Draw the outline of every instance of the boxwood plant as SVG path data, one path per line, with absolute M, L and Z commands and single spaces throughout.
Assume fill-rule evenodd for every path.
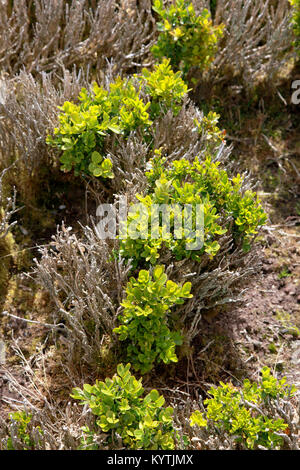
M 163 0 L 154 0 L 153 5 L 153 9 L 157 14 L 160 21 L 156 24 L 159 34 L 157 42 L 152 48 L 152 52 L 155 57 L 160 59 L 164 57 L 170 58 L 172 67 L 176 70 L 182 70 L 185 75 L 192 66 L 196 66 L 204 71 L 213 61 L 219 39 L 223 36 L 223 25 L 214 26 L 211 19 L 209 11 L 204 8 L 198 16 L 196 13 L 192 3 L 185 0 L 177 0 L 169 7 L 165 9 Z
M 114 330 L 119 336 L 120 341 L 126 341 L 127 345 L 127 358 L 133 365 L 136 370 L 140 370 L 143 373 L 147 372 L 152 368 L 154 364 L 162 361 L 166 364 L 178 361 L 175 351 L 176 345 L 180 345 L 182 342 L 180 331 L 171 331 L 169 328 L 169 320 L 168 316 L 173 305 L 184 303 L 184 300 L 192 297 L 191 291 L 191 283 L 187 282 L 181 287 L 174 282 L 168 279 L 164 271 L 164 266 L 157 265 L 154 269 L 151 275 L 149 271 L 141 270 L 137 278 L 132 277 L 127 285 L 126 292 L 126 297 L 122 304 L 124 310 L 119 318 L 120 326 Z
M 60 107 L 59 122 L 60 126 L 54 129 L 54 135 L 47 136 L 47 143 L 63 152 L 60 158 L 62 172 L 69 172 L 73 169 L 76 176 L 82 173 L 97 177 L 108 178 L 114 178 L 112 161 L 106 153 L 106 139 L 115 134 L 120 134 L 127 138 L 130 133 L 139 129 L 149 145 L 149 131 L 154 119 L 162 113 L 172 110 L 174 114 L 178 113 L 184 97 L 188 90 L 179 73 L 174 73 L 166 58 L 161 64 L 157 64 L 151 72 L 144 68 L 141 74 L 127 79 L 118 78 L 110 84 L 109 91 L 93 83 L 91 90 L 83 88 L 78 97 L 79 103 L 66 102 Z
M 73 389 L 71 397 L 80 401 L 81 405 L 88 405 L 91 411 L 96 418 L 96 427 L 108 435 L 109 442 L 113 443 L 116 436 L 120 436 L 125 447 L 132 449 L 157 450 L 157 449 L 168 450 L 174 449 L 174 439 L 175 435 L 172 416 L 174 410 L 170 407 L 164 407 L 165 399 L 156 390 L 152 390 L 146 396 L 142 397 L 144 392 L 141 379 L 137 380 L 130 372 L 130 365 L 118 364 L 116 373 L 112 379 L 106 378 L 104 382 L 97 380 L 94 385 L 84 384 L 83 389 L 77 388 Z M 96 430 L 84 427 L 84 436 L 82 440 L 81 449 L 99 449 L 95 441 Z
M 207 428 L 210 433 L 213 434 L 213 428 L 218 430 L 221 434 L 227 434 L 233 436 L 236 443 L 250 449 L 257 449 L 259 445 L 269 449 L 281 448 L 283 440 L 279 434 L 286 431 L 288 427 L 282 418 L 275 419 L 270 410 L 270 404 L 275 401 L 283 398 L 287 399 L 294 395 L 296 390 L 294 386 L 291 387 L 286 384 L 286 378 L 278 380 L 272 375 L 269 367 L 264 367 L 261 371 L 262 377 L 259 383 L 251 383 L 247 378 L 240 389 L 230 383 L 226 384 L 221 381 L 219 387 L 209 389 L 209 397 L 204 402 L 206 408 L 204 414 L 198 410 L 193 413 L 190 418 L 190 422 L 191 426 L 198 426 L 201 428 Z
M 123 257 L 132 259 L 134 267 L 144 262 L 155 264 L 159 259 L 163 249 L 170 250 L 176 259 L 190 258 L 199 261 L 205 253 L 212 259 L 220 249 L 218 238 L 225 233 L 230 233 L 236 243 L 241 243 L 245 251 L 249 250 L 251 240 L 257 232 L 258 227 L 264 224 L 266 220 L 266 215 L 255 192 L 242 190 L 243 177 L 239 173 L 236 177 L 230 178 L 225 170 L 220 168 L 220 162 L 213 162 L 208 154 L 203 162 L 198 156 L 192 161 L 185 159 L 171 161 L 169 165 L 159 150 L 150 162 L 149 170 L 146 174 L 148 181 L 148 191 L 143 195 L 136 194 L 136 198 L 140 205 L 133 205 L 128 214 L 127 227 L 127 238 L 120 239 L 120 252 Z M 165 204 L 171 207 L 170 228 L 160 223 L 154 238 L 150 223 L 155 217 L 154 211 L 160 204 Z M 181 234 L 177 233 L 178 227 L 174 221 L 184 218 L 185 204 L 191 207 L 192 230 L 186 229 L 183 223 Z M 196 212 L 197 206 L 202 208 L 203 218 L 203 233 L 199 233 L 196 223 Z M 197 238 L 201 238 L 202 246 L 198 249 L 191 249 Z M 135 235 L 137 230 L 141 233 L 140 238 Z

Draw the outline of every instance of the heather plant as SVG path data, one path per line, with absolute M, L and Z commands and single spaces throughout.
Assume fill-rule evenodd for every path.
M 61 324 L 65 324 L 64 349 L 64 359 L 66 363 L 72 364 L 78 361 L 89 366 L 97 366 L 101 352 L 100 344 L 105 343 L 105 338 L 111 338 L 118 314 L 118 309 L 122 298 L 123 288 L 127 281 L 128 269 L 121 259 L 111 260 L 111 246 L 103 240 L 99 240 L 95 231 L 88 227 L 84 227 L 82 237 L 77 236 L 69 227 L 61 226 L 54 237 L 50 247 L 41 247 L 41 258 L 35 260 L 36 265 L 35 276 L 38 283 L 46 289 L 49 294 L 52 305 L 51 313 L 52 321 L 60 329 Z
M 104 383 L 97 380 L 93 386 L 85 384 L 82 390 L 78 388 L 73 389 L 71 397 L 80 401 L 81 405 L 88 405 L 91 411 L 96 417 L 96 426 L 109 436 L 110 442 L 114 442 L 114 438 L 118 435 L 122 438 L 123 445 L 131 449 L 155 450 L 159 449 L 168 450 L 174 449 L 174 433 L 172 415 L 173 411 L 172 407 L 164 407 L 165 400 L 155 389 L 142 398 L 144 392 L 141 379 L 137 380 L 130 372 L 130 365 L 118 364 L 116 373 L 112 379 L 106 378 Z M 94 449 L 98 447 L 93 444 L 95 431 L 89 428 L 83 428 L 85 436 L 82 440 L 81 448 L 88 449 Z
M 11 408 L 17 410 L 7 416 L 3 412 L 0 417 L 0 451 L 9 449 L 16 450 L 74 450 L 79 446 L 82 433 L 81 427 L 84 419 L 86 424 L 90 423 L 91 416 L 86 416 L 86 413 L 78 403 L 71 402 L 69 398 L 69 392 L 75 380 L 79 380 L 73 375 L 68 386 L 68 378 L 64 384 L 67 394 L 65 400 L 60 401 L 59 407 L 51 389 L 51 383 L 45 381 L 45 375 L 41 374 L 42 368 L 44 374 L 51 354 L 50 349 L 46 351 L 39 350 L 31 351 L 30 356 L 26 358 L 22 353 L 21 347 L 15 339 L 14 348 L 23 368 L 22 381 L 6 368 L 5 372 L 11 393 L 14 397 L 18 397 L 18 404 L 7 395 L 5 397 Z M 32 358 L 37 359 L 35 363 Z
M 284 442 L 282 434 L 287 431 L 288 425 L 281 417 L 276 418 L 270 412 L 269 406 L 274 401 L 281 399 L 287 399 L 293 396 L 296 390 L 294 386 L 291 387 L 286 384 L 286 378 L 278 380 L 272 375 L 269 368 L 265 367 L 261 370 L 262 377 L 259 383 L 251 383 L 247 378 L 240 389 L 230 383 L 228 384 L 221 382 L 219 386 L 208 391 L 210 397 L 203 402 L 206 408 L 203 413 L 198 410 L 191 414 L 190 421 L 191 426 L 196 426 L 206 428 L 209 430 L 213 428 L 220 432 L 233 436 L 234 440 L 237 445 L 241 445 L 249 449 L 254 449 L 261 445 L 264 448 L 271 449 L 280 448 Z
M 38 77 L 42 72 L 54 71 L 56 78 L 60 79 L 64 73 L 64 69 L 82 68 L 86 71 L 103 75 L 113 69 L 114 73 L 125 73 L 131 71 L 137 62 L 143 63 L 150 56 L 149 52 L 155 36 L 154 21 L 151 10 L 151 0 L 111 0 L 101 1 L 81 0 L 76 2 L 63 0 L 36 0 L 32 3 L 25 0 L 1 0 L 0 35 L 1 39 L 0 60 L 1 70 L 13 76 L 21 70 L 31 73 Z
M 16 205 L 16 191 L 14 191 L 12 196 L 5 199 L 5 193 L 4 180 L 5 174 L 11 169 L 6 167 L 0 174 L 0 240 L 6 237 L 11 230 L 16 224 L 16 221 L 12 222 L 11 220 L 13 215 L 17 212 Z
M 168 279 L 164 271 L 164 266 L 156 266 L 151 276 L 149 271 L 141 270 L 137 278 L 132 277 L 128 283 L 126 289 L 126 297 L 122 303 L 123 311 L 119 318 L 120 326 L 114 330 L 119 336 L 120 341 L 126 341 L 127 345 L 127 359 L 132 363 L 134 368 L 144 373 L 152 369 L 153 365 L 162 361 L 166 364 L 178 361 L 175 351 L 176 345 L 182 344 L 182 337 L 180 331 L 175 330 L 171 331 L 169 327 L 169 320 L 170 310 L 172 306 L 184 303 L 184 299 L 191 298 L 191 282 L 186 282 L 182 287 Z
M 19 221 L 27 229 L 40 232 L 53 223 L 53 216 L 46 210 L 55 191 L 49 188 L 60 184 L 61 178 L 65 180 L 64 175 L 60 175 L 58 170 L 59 162 L 56 153 L 45 143 L 49 130 L 57 126 L 57 107 L 67 101 L 72 101 L 77 97 L 80 90 L 86 83 L 84 77 L 75 71 L 71 74 L 65 71 L 65 76 L 57 87 L 52 73 L 43 73 L 42 80 L 34 79 L 32 75 L 23 71 L 19 74 L 10 79 L 6 78 L 0 81 L 0 174 L 2 168 L 11 167 L 5 178 L 7 187 L 16 188 L 18 206 L 25 206 L 20 214 Z
M 168 57 L 172 67 L 176 70 L 182 70 L 185 75 L 191 67 L 195 66 L 202 70 L 206 70 L 213 61 L 217 48 L 218 40 L 222 37 L 223 31 L 223 25 L 214 26 L 211 19 L 210 13 L 207 9 L 203 9 L 199 15 L 196 14 L 192 3 L 185 0 L 177 0 L 167 8 L 164 8 L 164 2 L 161 0 L 154 0 L 153 5 L 153 9 L 158 15 L 160 20 L 157 24 L 157 28 L 159 33 L 157 43 L 151 48 L 153 55 L 157 58 Z
M 239 77 L 241 85 L 247 88 L 254 88 L 258 81 L 264 79 L 271 83 L 276 83 L 279 71 L 288 63 L 291 57 L 291 26 L 290 22 L 291 16 L 289 1 L 285 0 L 276 1 L 272 0 L 234 0 L 217 0 L 211 9 L 215 11 L 214 24 L 225 24 L 223 40 L 217 51 L 213 65 L 210 69 L 207 83 L 230 82 L 233 77 L 236 82 Z
M 47 143 L 63 152 L 60 158 L 62 171 L 68 172 L 74 169 L 75 176 L 83 173 L 102 178 L 114 178 L 112 160 L 106 155 L 105 143 L 108 138 L 119 134 L 123 135 L 126 140 L 133 131 L 139 130 L 149 144 L 149 129 L 153 123 L 151 119 L 156 118 L 160 113 L 164 113 L 171 109 L 176 115 L 180 108 L 180 104 L 187 93 L 187 87 L 181 78 L 179 73 L 174 73 L 171 69 L 168 61 L 164 60 L 161 64 L 155 66 L 153 71 L 143 70 L 142 75 L 127 79 L 118 78 L 110 84 L 109 91 L 93 83 L 91 93 L 84 87 L 79 95 L 79 104 L 66 102 L 59 108 L 61 112 L 59 118 L 60 126 L 54 129 L 54 136 L 48 136 Z M 147 94 L 143 101 L 142 92 L 143 85 Z
M 230 178 L 225 170 L 219 168 L 221 162 L 213 162 L 209 156 L 203 161 L 196 157 L 192 162 L 185 159 L 171 161 L 170 165 L 166 165 L 166 159 L 161 155 L 161 151 L 157 151 L 155 156 L 150 162 L 151 169 L 146 174 L 148 181 L 148 189 L 145 195 L 135 195 L 140 204 L 133 206 L 128 215 L 127 226 L 127 238 L 120 239 L 120 252 L 123 257 L 133 259 L 133 266 L 143 261 L 155 264 L 159 258 L 162 249 L 170 250 L 177 260 L 188 258 L 199 261 L 205 253 L 212 259 L 221 248 L 217 238 L 226 233 L 230 232 L 236 244 L 241 243 L 245 251 L 250 250 L 250 243 L 259 226 L 265 223 L 266 217 L 257 195 L 249 190 L 242 192 L 243 178 L 239 173 L 236 177 Z M 162 217 L 162 223 L 157 226 L 155 236 L 149 224 L 155 217 L 154 211 L 161 204 L 169 205 L 170 209 L 170 223 L 168 228 Z M 190 208 L 190 223 L 179 227 L 177 222 L 183 220 L 187 204 Z M 197 219 L 202 215 L 203 226 L 197 224 Z M 141 233 L 140 238 L 135 235 L 137 230 Z

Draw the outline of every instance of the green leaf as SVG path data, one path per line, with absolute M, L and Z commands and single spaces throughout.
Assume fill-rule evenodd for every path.
M 194 296 L 191 294 L 190 293 L 192 285 L 191 282 L 186 282 L 183 286 L 181 290 L 182 297 L 183 296 L 187 298 L 191 298 Z
M 164 273 L 164 266 L 160 265 L 159 265 L 155 267 L 153 271 L 153 277 L 156 281 L 160 279 Z
M 94 151 L 95 152 L 92 152 L 91 158 L 93 163 L 97 165 L 98 164 L 103 160 L 103 158 L 98 152 Z
M 202 413 L 198 410 L 194 411 L 196 412 L 193 412 L 190 418 L 190 424 L 192 427 L 196 425 L 200 427 L 206 427 L 207 425 L 207 420 L 204 418 Z

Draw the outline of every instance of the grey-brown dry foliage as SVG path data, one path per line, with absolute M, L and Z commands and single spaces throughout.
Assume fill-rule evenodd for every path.
M 80 442 L 81 425 L 91 423 L 90 414 L 83 408 L 66 400 L 59 403 L 53 398 L 50 386 L 51 382 L 48 371 L 48 363 L 51 358 L 51 351 L 44 353 L 41 349 L 29 357 L 25 357 L 16 341 L 12 346 L 22 365 L 22 380 L 13 374 L 13 368 L 3 368 L 2 375 L 8 385 L 9 395 L 5 390 L 0 399 L 13 411 L 25 411 L 31 418 L 26 431 L 30 441 L 30 448 L 37 450 L 76 450 Z M 23 450 L 27 448 L 19 432 L 19 423 L 13 419 L 4 419 L 0 416 L 0 450 L 5 450 L 9 440 L 15 450 Z M 79 383 L 72 378 L 71 382 L 74 386 Z M 64 370 L 64 374 L 68 376 L 68 370 Z
M 88 67 L 95 67 L 100 74 L 107 66 L 107 60 L 112 63 L 116 73 L 123 73 L 134 67 L 138 66 L 147 58 L 155 33 L 154 21 L 151 10 L 151 0 L 79 0 L 75 1 L 55 0 L 1 0 L 0 31 L 0 70 L 4 71 L 13 76 L 24 68 L 27 72 L 35 74 L 45 71 L 56 71 L 60 73 L 63 68 L 72 69 L 74 65 Z
M 99 240 L 94 229 L 83 227 L 83 236 L 80 238 L 73 233 L 70 228 L 62 227 L 54 237 L 50 248 L 41 248 L 41 260 L 36 261 L 35 274 L 39 283 L 47 290 L 53 303 L 52 320 L 54 324 L 64 324 L 62 331 L 68 351 L 68 360 L 72 361 L 76 360 L 91 365 L 96 363 L 99 359 L 100 349 L 105 339 L 111 337 L 119 311 L 123 287 L 126 282 L 128 267 L 121 261 L 111 259 L 111 247 L 103 240 Z
M 212 264 L 205 266 L 209 261 L 204 258 L 202 263 L 196 263 L 186 260 L 169 265 L 166 272 L 171 279 L 180 280 L 187 280 L 192 281 L 194 297 L 182 306 L 177 308 L 174 313 L 178 314 L 181 321 L 184 324 L 185 340 L 188 344 L 200 333 L 202 328 L 201 321 L 203 314 L 215 310 L 221 306 L 225 307 L 229 305 L 243 300 L 244 291 L 243 287 L 253 274 L 257 272 L 259 267 L 254 254 L 250 255 L 245 254 L 241 249 L 232 250 L 232 239 L 223 237 L 219 242 L 223 242 L 222 249 Z
M 48 291 L 53 304 L 52 313 L 52 321 L 64 335 L 63 342 L 68 348 L 67 360 L 93 364 L 97 363 L 100 357 L 100 350 L 106 339 L 110 337 L 121 309 L 120 304 L 123 298 L 129 269 L 121 260 L 110 260 L 112 247 L 104 241 L 99 240 L 95 231 L 88 227 L 84 227 L 84 234 L 81 239 L 69 229 L 62 227 L 55 236 L 51 248 L 41 248 L 41 259 L 36 261 L 35 276 L 39 284 Z M 241 301 L 243 292 L 241 285 L 257 270 L 258 266 L 254 255 L 247 255 L 240 249 L 232 250 L 232 239 L 224 237 L 220 242 L 222 247 L 220 253 L 212 263 L 205 258 L 201 264 L 187 260 L 175 262 L 166 255 L 161 262 L 167 265 L 167 274 L 174 281 L 192 280 L 194 296 L 191 300 L 175 310 L 184 326 L 186 342 L 189 343 L 201 330 L 201 319 L 203 313 L 219 306 Z
M 0 80 L 0 166 L 8 165 L 12 162 L 17 161 L 15 168 L 21 168 L 29 175 L 41 170 L 43 166 L 49 164 L 54 157 L 45 141 L 49 131 L 58 123 L 58 116 L 57 107 L 67 100 L 72 100 L 76 99 L 81 88 L 86 83 L 82 73 L 70 73 L 65 69 L 64 76 L 58 86 L 54 86 L 53 74 L 42 74 L 40 81 L 35 80 L 32 75 L 25 72 L 21 72 L 13 78 Z
M 242 443 L 237 444 L 235 436 L 221 430 L 212 420 L 208 420 L 208 424 L 206 427 L 190 426 L 189 418 L 194 411 L 199 410 L 202 414 L 206 410 L 201 396 L 196 404 L 189 396 L 182 403 L 174 407 L 174 419 L 181 438 L 185 435 L 189 437 L 191 448 L 197 450 L 235 450 L 233 449 L 248 450 Z M 300 442 L 299 438 L 300 428 L 300 405 L 299 394 L 292 398 L 278 398 L 267 403 L 262 407 L 257 407 L 256 411 L 260 414 L 272 417 L 272 419 L 282 418 L 288 425 L 289 433 L 278 433 L 284 440 L 283 449 L 288 450 L 300 450 Z M 261 450 L 267 450 L 265 447 L 257 446 Z
M 16 192 L 14 191 L 12 196 L 5 198 L 4 193 L 4 182 L 3 182 L 5 175 L 11 168 L 5 168 L 0 174 L 0 239 L 5 238 L 8 233 L 17 222 L 15 221 L 11 221 L 12 216 L 17 212 L 16 203 Z
M 19 423 L 13 419 L 9 421 L 5 421 L 0 416 L 0 450 L 7 450 L 9 444 L 15 450 L 76 450 L 80 444 L 82 413 L 75 404 L 67 403 L 65 410 L 53 404 L 46 403 L 43 409 L 34 409 L 29 406 L 24 406 L 24 411 L 32 416 L 27 428 L 26 433 L 30 442 L 29 447 L 19 435 Z
M 60 0 L 13 1 L 1 0 L 0 33 L 0 71 L 13 75 L 24 69 L 34 75 L 46 71 L 54 71 L 62 76 L 64 68 L 72 69 L 74 65 L 92 70 L 93 75 L 103 80 L 107 68 L 113 69 L 113 75 L 127 73 L 153 61 L 149 52 L 157 36 L 155 21 L 151 7 L 151 0 L 101 0 L 97 1 L 81 0 L 75 2 Z M 238 74 L 242 76 L 246 85 L 253 85 L 256 79 L 266 75 L 270 81 L 276 76 L 280 66 L 290 58 L 287 53 L 291 48 L 292 35 L 290 23 L 291 11 L 288 0 L 267 0 L 263 2 L 259 0 L 218 0 L 214 21 L 226 24 L 225 35 L 220 45 L 210 77 L 222 81 L 229 75 Z M 205 7 L 210 9 L 210 3 L 206 0 L 193 0 L 196 11 L 200 12 Z M 173 2 L 166 0 L 166 5 Z
M 271 83 L 282 65 L 290 58 L 288 52 L 291 48 L 292 35 L 291 30 L 291 12 L 288 0 L 273 1 L 269 0 L 264 1 L 258 0 L 237 0 L 233 2 L 228 0 L 218 0 L 215 21 L 219 23 L 224 23 L 226 27 L 224 39 L 218 51 L 214 65 L 220 78 L 226 74 L 226 70 L 232 69 L 235 74 L 241 74 L 247 86 L 255 84 L 256 79 L 264 77 Z
M 206 79 L 208 84 L 224 82 L 235 76 L 241 77 L 243 85 L 252 88 L 258 80 L 266 79 L 269 85 L 276 83 L 276 77 L 282 66 L 288 62 L 293 54 L 292 49 L 291 8 L 288 0 L 233 0 L 217 0 L 214 20 L 215 24 L 225 24 L 224 37 L 220 41 L 213 65 L 209 71 Z M 204 7 L 210 9 L 211 2 L 206 0 L 192 0 L 196 11 L 200 12 Z M 198 72 L 190 70 L 191 77 Z
M 199 132 L 195 121 L 201 122 L 205 114 L 195 106 L 191 100 L 186 97 L 179 112 L 175 117 L 170 109 L 166 114 L 160 116 L 159 120 L 155 123 L 155 127 L 153 131 L 153 147 L 158 148 L 162 147 L 164 152 L 169 155 L 172 155 L 171 159 L 178 159 L 187 153 L 189 155 L 185 158 L 194 159 L 200 153 L 204 154 L 209 151 L 218 152 L 218 148 L 215 141 L 211 140 L 204 129 Z M 225 150 L 222 157 L 227 160 L 228 154 L 225 158 Z

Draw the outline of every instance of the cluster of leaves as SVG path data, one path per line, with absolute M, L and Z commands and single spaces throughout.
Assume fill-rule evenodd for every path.
M 121 325 L 113 330 L 119 334 L 120 341 L 127 341 L 127 356 L 129 361 L 131 361 L 135 369 L 139 370 L 143 373 L 148 372 L 153 367 L 154 363 L 162 361 L 166 364 L 178 361 L 175 351 L 176 345 L 182 344 L 182 338 L 179 331 L 170 331 L 168 324 L 168 313 L 173 305 L 183 303 L 185 299 L 193 297 L 190 293 L 191 287 L 191 283 L 187 282 L 181 287 L 174 282 L 168 279 L 164 271 L 164 266 L 159 265 L 155 267 L 151 276 L 150 272 L 145 270 L 140 271 L 137 280 L 133 276 L 127 285 L 126 292 L 126 297 L 121 305 L 124 307 L 122 314 L 119 319 Z
M 195 123 L 196 129 L 200 135 L 204 135 L 207 142 L 208 150 L 210 147 L 215 148 L 216 145 L 220 145 L 224 142 L 226 134 L 226 130 L 220 130 L 218 126 L 218 122 L 220 117 L 221 116 L 211 110 L 207 115 L 202 117 L 201 121 L 195 119 Z
M 290 0 L 291 5 L 293 8 L 292 24 L 295 37 L 295 46 L 299 56 L 300 56 L 300 0 Z
M 112 162 L 105 152 L 105 142 L 107 137 L 113 134 L 122 134 L 126 139 L 132 131 L 139 129 L 147 141 L 147 132 L 152 124 L 152 119 L 157 117 L 161 113 L 171 110 L 175 113 L 179 111 L 181 103 L 188 90 L 179 73 L 174 73 L 167 59 L 155 66 L 153 71 L 143 70 L 141 75 L 136 75 L 128 79 L 117 78 L 115 82 L 111 83 L 108 91 L 94 83 L 90 93 L 84 87 L 79 95 L 80 104 L 66 102 L 59 108 L 61 112 L 59 118 L 60 126 L 54 129 L 54 136 L 47 136 L 47 143 L 63 152 L 60 158 L 62 171 L 68 172 L 74 169 L 75 176 L 84 173 L 97 177 L 108 178 L 114 178 Z M 148 94 L 142 93 L 143 88 Z
M 142 399 L 144 391 L 141 381 L 136 379 L 130 372 L 130 364 L 124 366 L 120 363 L 117 367 L 117 373 L 112 379 L 106 378 L 105 382 L 96 381 L 95 385 L 84 384 L 83 391 L 79 388 L 74 388 L 71 397 L 80 400 L 82 405 L 88 405 L 92 412 L 97 417 L 96 424 L 103 432 L 108 433 L 112 443 L 115 435 L 120 435 L 124 445 L 131 449 L 155 450 L 160 449 L 164 450 L 174 449 L 173 408 L 163 406 L 166 400 L 154 389 Z M 86 427 L 82 429 L 86 435 L 82 442 L 82 448 L 89 449 L 98 449 L 93 442 L 93 431 Z
M 176 70 L 181 70 L 186 74 L 191 66 L 199 67 L 202 71 L 206 69 L 214 59 L 217 48 L 218 41 L 223 36 L 223 25 L 214 26 L 211 19 L 209 11 L 204 8 L 199 16 L 195 12 L 193 5 L 185 0 L 177 0 L 169 8 L 165 9 L 163 0 L 154 0 L 153 5 L 153 9 L 159 16 L 161 21 L 157 23 L 157 28 L 159 32 L 159 36 L 157 42 L 152 48 L 153 55 L 158 58 L 166 57 L 170 58 L 172 67 Z
M 110 84 L 110 92 L 100 87 L 94 82 L 91 94 L 84 87 L 79 96 L 80 104 L 65 102 L 61 108 L 63 112 L 59 115 L 60 127 L 54 129 L 54 137 L 49 136 L 47 142 L 63 151 L 61 158 L 62 170 L 68 172 L 74 168 L 75 175 L 86 173 L 98 177 L 113 178 L 111 159 L 103 157 L 104 138 L 110 133 L 127 133 L 139 127 L 145 128 L 151 124 L 147 110 L 150 104 L 144 104 L 139 97 L 139 93 L 131 80 L 122 79 L 118 77 L 115 83 Z
M 181 77 L 181 71 L 174 73 L 170 65 L 170 59 L 163 59 L 162 64 L 156 65 L 153 72 L 151 72 L 147 69 L 142 69 L 142 80 L 145 85 L 145 92 L 151 97 L 150 114 L 151 118 L 154 119 L 158 117 L 162 112 L 165 113 L 171 109 L 174 115 L 177 115 L 181 108 L 182 101 L 189 91 L 187 86 Z
M 151 168 L 146 174 L 149 185 L 148 192 L 145 196 L 135 195 L 140 204 L 135 204 L 130 207 L 127 223 L 127 238 L 120 239 L 120 251 L 123 257 L 133 259 L 133 265 L 137 266 L 141 260 L 155 264 L 159 258 L 163 248 L 170 250 L 177 259 L 189 258 L 199 261 L 205 252 L 212 259 L 218 252 L 220 248 L 218 237 L 230 231 L 236 243 L 241 240 L 243 248 L 247 251 L 250 247 L 250 241 L 257 232 L 257 228 L 266 222 L 266 216 L 256 194 L 251 191 L 242 192 L 243 178 L 239 174 L 230 180 L 226 171 L 219 168 L 220 162 L 213 163 L 209 155 L 202 163 L 198 157 L 192 163 L 186 159 L 174 160 L 168 167 L 160 151 L 156 151 L 156 156 L 149 162 Z M 155 233 L 153 233 L 153 221 L 157 214 L 157 208 L 160 204 L 168 210 L 169 220 L 168 226 L 161 217 Z
M 23 410 L 24 411 L 18 411 L 10 414 L 10 420 L 12 425 L 17 425 L 17 431 L 16 436 L 18 440 L 22 442 L 23 450 L 34 450 L 34 443 L 31 438 L 28 432 L 28 426 L 32 419 L 32 415 Z M 7 441 L 7 450 L 15 450 L 13 440 L 10 436 Z M 42 433 L 41 429 L 39 427 L 35 428 L 41 433 Z
M 283 439 L 279 434 L 287 430 L 288 425 L 280 418 L 274 419 L 268 416 L 267 406 L 270 401 L 286 397 L 291 397 L 295 392 L 295 388 L 287 385 L 285 377 L 279 381 L 272 375 L 269 368 L 266 367 L 261 370 L 262 376 L 259 384 L 245 380 L 242 388 L 237 388 L 230 384 L 225 384 L 221 382 L 219 387 L 210 389 L 208 393 L 212 396 L 204 401 L 206 408 L 205 413 L 202 413 L 198 410 L 193 413 L 190 418 L 191 426 L 207 427 L 208 429 L 212 423 L 220 432 L 233 436 L 238 444 L 243 444 L 246 448 L 253 449 L 259 446 L 270 449 L 278 448 L 282 445 Z

